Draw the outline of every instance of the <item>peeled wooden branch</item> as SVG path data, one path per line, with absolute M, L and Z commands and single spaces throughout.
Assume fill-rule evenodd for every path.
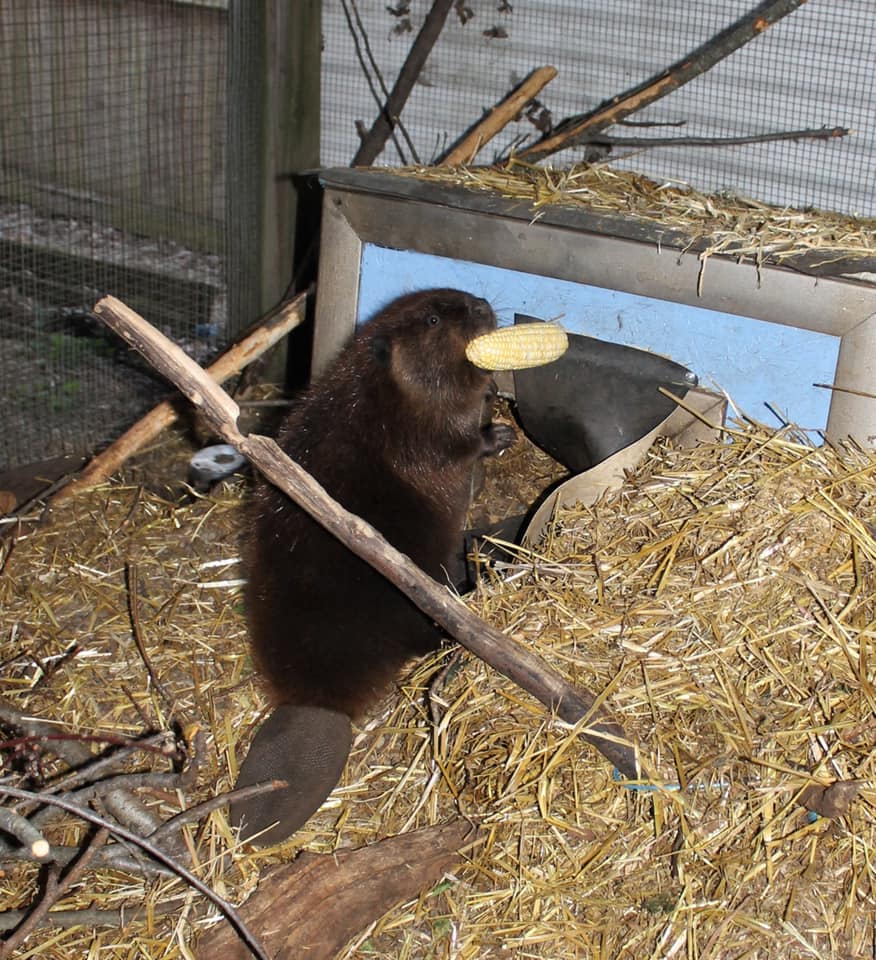
M 37 860 L 44 860 L 49 856 L 50 846 L 41 833 L 29 820 L 11 810 L 0 808 L 0 829 L 16 838 L 32 859 Z
M 187 354 L 119 300 L 107 296 L 96 305 L 93 311 L 195 404 L 222 438 L 248 457 L 265 477 L 283 491 L 357 555 L 381 572 L 422 610 L 469 650 L 533 695 L 568 724 L 583 724 L 581 735 L 613 763 L 624 777 L 636 779 L 640 776 L 637 748 L 618 724 L 604 717 L 593 694 L 575 687 L 524 647 L 515 643 L 471 612 L 463 602 L 429 577 L 365 521 L 343 509 L 307 472 L 289 458 L 272 439 L 254 435 L 244 437 L 236 427 L 240 408 Z
M 557 70 L 552 66 L 545 66 L 535 70 L 472 128 L 458 144 L 452 148 L 440 162 L 441 165 L 454 166 L 472 163 L 480 150 L 520 113 L 529 101 L 552 80 L 557 76 Z
M 672 92 L 699 76 L 767 29 L 776 22 L 802 5 L 807 0 L 764 0 L 750 12 L 662 72 L 631 89 L 604 102 L 591 112 L 566 119 L 550 134 L 517 154 L 518 158 L 534 162 L 559 151 L 586 141 L 588 135 L 597 133 Z
M 58 491 L 51 500 L 56 502 L 77 494 L 102 482 L 117 471 L 132 456 L 178 419 L 178 412 L 168 399 L 158 404 L 105 450 L 93 458 L 83 471 Z M 278 342 L 303 321 L 306 307 L 306 293 L 302 293 L 273 312 L 253 330 L 223 353 L 205 372 L 217 382 L 222 383 L 241 372 L 244 368 Z

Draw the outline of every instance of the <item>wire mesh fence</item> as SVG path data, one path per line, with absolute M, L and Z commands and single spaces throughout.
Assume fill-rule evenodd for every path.
M 105 336 L 88 311 L 102 291 L 121 296 L 204 362 L 249 315 L 259 266 L 259 214 L 245 175 L 261 161 L 253 108 L 264 91 L 247 66 L 260 56 L 259 4 L 222 0 L 6 0 L 0 6 L 0 390 L 8 417 L 0 438 L 0 470 L 66 453 L 91 451 L 109 441 L 166 390 Z M 829 141 L 789 140 L 733 146 L 615 147 L 610 162 L 662 180 L 687 182 L 702 190 L 723 190 L 782 205 L 823 208 L 876 217 L 876 117 L 872 109 L 876 85 L 876 0 L 810 0 L 701 77 L 635 115 L 633 125 L 611 131 L 626 136 L 736 137 L 834 125 L 852 128 L 851 136 Z M 754 0 L 665 1 L 629 0 L 457 0 L 402 116 L 414 150 L 401 134 L 385 148 L 379 163 L 430 162 L 532 69 L 552 63 L 559 76 L 478 158 L 489 163 L 571 115 L 580 114 L 657 73 L 753 8 Z M 432 0 L 323 0 L 322 164 L 348 165 L 432 4 Z M 582 158 L 582 147 L 552 157 L 555 166 Z
M 215 352 L 226 334 L 225 193 L 226 13 L 214 5 L 173 0 L 134 0 L 121 4 L 90 0 L 5 0 L 0 9 L 0 390 L 4 398 L 7 428 L 0 432 L 0 469 L 95 448 L 112 439 L 168 389 L 103 332 L 89 310 L 102 293 L 111 291 L 147 316 L 202 361 Z
M 614 147 L 611 162 L 659 179 L 681 180 L 705 191 L 727 191 L 775 204 L 829 209 L 860 216 L 876 216 L 876 116 L 872 108 L 876 86 L 876 0 L 810 0 L 706 73 L 630 118 L 641 126 L 618 127 L 611 132 L 628 137 L 756 137 L 775 132 L 840 126 L 852 129 L 852 135 L 835 141 L 792 140 L 731 146 Z M 531 70 L 547 64 L 557 67 L 559 76 L 539 95 L 539 102 L 485 149 L 478 161 L 490 162 L 566 117 L 581 114 L 662 71 L 756 6 L 755 0 L 670 0 L 659 4 L 638 0 L 462 0 L 453 7 L 402 116 L 420 161 L 429 163 Z M 369 127 L 378 110 L 362 64 L 368 65 L 374 88 L 380 90 L 368 52 L 391 85 L 432 0 L 324 0 L 323 125 L 323 164 L 346 165 L 358 146 L 357 125 Z M 378 162 L 392 166 L 414 159 L 401 136 L 385 149 Z M 583 157 L 583 147 L 550 158 L 553 165 L 565 165 Z

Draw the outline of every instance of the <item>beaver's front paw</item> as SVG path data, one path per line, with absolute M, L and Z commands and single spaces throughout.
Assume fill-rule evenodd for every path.
M 490 423 L 482 432 L 483 445 L 482 450 L 482 456 L 493 456 L 512 446 L 517 440 L 517 433 L 511 426 L 500 423 Z

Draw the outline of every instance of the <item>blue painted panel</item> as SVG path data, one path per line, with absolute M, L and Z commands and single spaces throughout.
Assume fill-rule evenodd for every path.
M 466 290 L 490 301 L 503 324 L 512 322 L 515 312 L 550 319 L 559 317 L 567 330 L 666 355 L 696 371 L 703 386 L 724 391 L 741 411 L 767 424 L 780 424 L 765 404 L 769 404 L 789 420 L 808 430 L 825 429 L 831 397 L 829 391 L 813 387 L 814 383 L 833 383 L 839 348 L 839 338 L 797 328 L 626 293 L 468 262 L 404 251 L 389 250 L 368 243 L 363 252 L 360 283 L 359 320 L 367 319 L 385 304 L 403 293 L 432 286 L 448 286 Z

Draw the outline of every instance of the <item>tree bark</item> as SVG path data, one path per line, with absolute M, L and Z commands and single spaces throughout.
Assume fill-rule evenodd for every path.
M 461 862 L 461 850 L 472 843 L 473 827 L 461 819 L 390 838 L 352 850 L 343 850 L 329 856 L 303 852 L 290 864 L 283 865 L 262 876 L 256 893 L 239 909 L 240 915 L 265 946 L 274 960 L 331 960 L 351 937 L 365 928 L 395 904 L 416 898 Z M 213 927 L 197 944 L 198 960 L 247 960 L 250 954 L 227 923 Z

